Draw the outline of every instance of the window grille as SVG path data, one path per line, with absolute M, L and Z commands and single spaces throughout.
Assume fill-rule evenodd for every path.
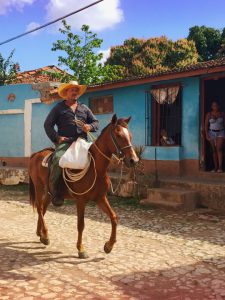
M 150 93 L 146 93 L 146 145 L 161 146 L 166 146 L 181 145 L 181 95 L 182 93 L 180 85 L 174 86 L 157 87 L 153 88 Z M 151 106 L 151 121 L 149 120 L 150 116 L 150 104 Z M 150 124 L 151 126 L 151 132 L 150 129 Z

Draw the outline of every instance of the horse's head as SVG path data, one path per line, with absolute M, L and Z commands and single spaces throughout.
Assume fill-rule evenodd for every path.
M 137 164 L 139 160 L 137 156 L 131 143 L 132 136 L 128 129 L 128 124 L 131 118 L 132 117 L 130 117 L 126 119 L 117 119 L 117 117 L 115 113 L 112 118 L 111 125 L 111 137 L 113 148 L 114 146 L 113 152 L 121 157 L 122 157 L 127 167 L 133 167 Z

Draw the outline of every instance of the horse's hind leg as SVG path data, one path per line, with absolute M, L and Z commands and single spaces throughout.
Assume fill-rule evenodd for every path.
M 98 200 L 97 203 L 98 205 L 102 210 L 104 212 L 110 217 L 112 227 L 111 234 L 109 241 L 106 242 L 104 248 L 105 253 L 110 253 L 116 241 L 116 233 L 118 221 L 117 215 L 116 214 L 111 207 L 106 196 L 103 198 Z
M 78 254 L 79 258 L 83 259 L 88 258 L 88 255 L 84 248 L 83 244 L 82 243 L 82 236 L 85 224 L 84 222 L 84 218 L 85 206 L 87 204 L 81 201 L 77 201 L 77 223 L 78 235 L 77 244 Z
M 36 232 L 37 236 L 41 237 L 42 227 L 41 217 L 39 216 L 39 212 L 38 215 L 37 228 Z
M 48 235 L 48 231 L 46 223 L 44 219 L 44 216 L 47 209 L 48 204 L 50 203 L 49 196 L 46 194 L 43 195 L 40 191 L 36 193 L 37 197 L 37 207 L 38 217 L 37 230 L 37 234 L 40 238 L 40 240 L 43 244 L 48 245 L 50 242 Z

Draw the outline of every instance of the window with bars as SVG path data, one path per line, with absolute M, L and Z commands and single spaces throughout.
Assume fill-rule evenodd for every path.
M 96 114 L 104 114 L 113 113 L 114 110 L 113 105 L 113 96 L 111 95 L 107 95 L 105 96 L 95 97 L 91 97 L 89 100 L 89 106 L 93 113 Z
M 146 94 L 146 145 L 161 146 L 175 146 L 181 145 L 181 103 L 182 91 L 180 85 L 176 85 L 172 86 L 157 86 L 153 88 L 150 92 Z M 149 115 L 151 109 L 151 119 Z

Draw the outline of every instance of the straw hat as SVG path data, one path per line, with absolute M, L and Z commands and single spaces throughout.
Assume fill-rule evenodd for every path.
M 58 89 L 58 93 L 61 98 L 65 98 L 66 97 L 66 93 L 68 89 L 73 88 L 79 88 L 79 92 L 78 96 L 80 97 L 81 95 L 85 93 L 87 86 L 85 85 L 79 85 L 77 81 L 71 81 L 68 83 L 64 83 L 60 85 Z

